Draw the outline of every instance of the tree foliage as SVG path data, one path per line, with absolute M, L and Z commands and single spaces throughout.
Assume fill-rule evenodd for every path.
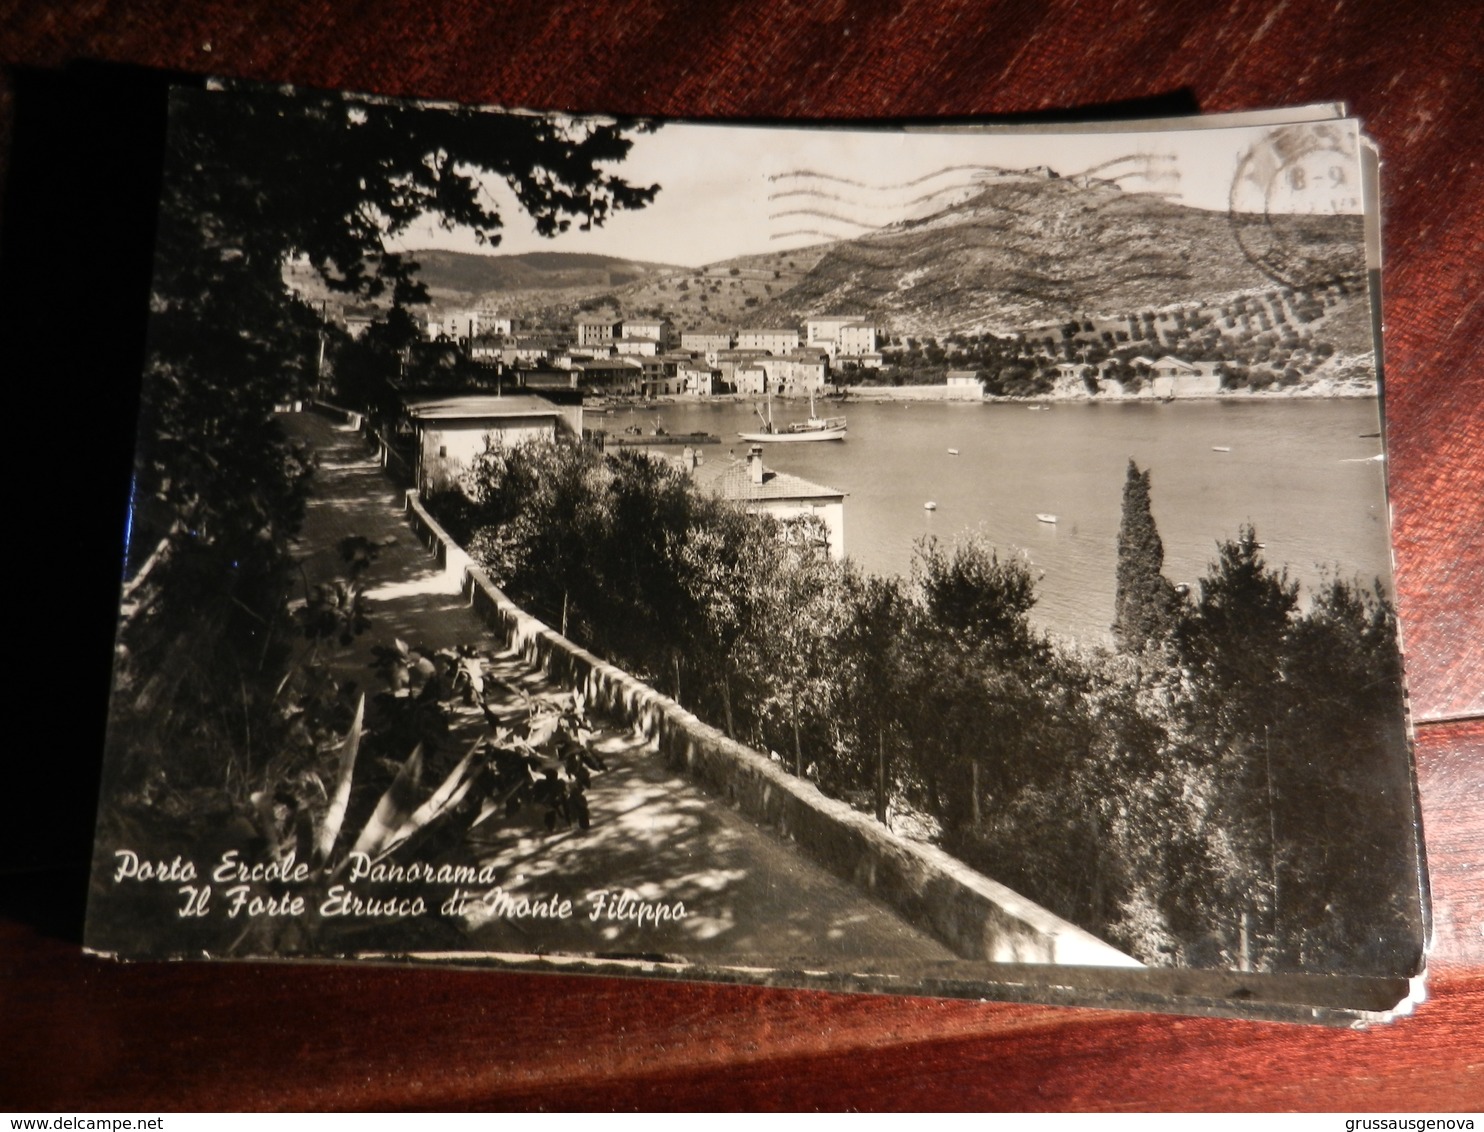
M 1139 653 L 1149 642 L 1161 639 L 1172 625 L 1176 596 L 1173 586 L 1162 574 L 1164 551 L 1151 511 L 1149 470 L 1141 471 L 1130 458 L 1123 494 L 1122 513 L 1118 535 L 1115 616 L 1112 628 L 1115 643 L 1121 651 Z
M 131 575 L 147 555 L 153 564 L 125 610 L 121 685 L 139 698 L 117 703 L 128 724 L 114 731 L 147 761 L 173 763 L 173 772 L 220 781 L 219 765 L 243 745 L 256 717 L 270 715 L 288 628 L 282 614 L 291 583 L 291 545 L 305 502 L 314 456 L 289 444 L 274 420 L 275 407 L 307 396 L 319 375 L 323 319 L 284 282 L 290 261 L 307 261 L 337 291 L 361 299 L 389 292 L 399 305 L 422 298 L 412 261 L 388 251 L 386 240 L 427 214 L 496 243 L 504 220 L 481 186 L 488 177 L 503 180 L 542 235 L 602 223 L 617 209 L 644 206 L 658 189 L 631 186 L 612 170 L 631 147 L 629 124 L 508 115 L 253 87 L 223 91 L 180 89 L 172 97 L 159 220 L 131 535 Z M 390 343 L 372 339 L 361 375 L 375 384 Z
M 161 498 L 174 513 L 188 506 L 231 514 L 234 502 L 252 498 L 262 515 L 246 527 L 254 538 L 284 511 L 277 499 L 296 484 L 282 465 L 269 421 L 273 404 L 307 393 L 318 356 L 317 319 L 284 283 L 288 261 L 307 260 L 333 289 L 366 299 L 390 291 L 399 305 L 425 297 L 413 261 L 387 250 L 386 240 L 428 214 L 447 227 L 465 226 L 487 243 L 497 243 L 503 219 L 481 184 L 486 177 L 504 180 L 541 235 L 600 224 L 616 209 L 642 207 L 658 190 L 631 186 L 604 167 L 621 161 L 632 144 L 619 124 L 481 112 L 337 95 L 315 96 L 257 88 L 230 92 L 183 90 L 174 95 L 158 236 L 150 347 L 142 493 Z M 244 450 L 214 459 L 211 446 L 239 436 Z M 391 328 L 405 346 L 406 326 Z
M 1298 584 L 1266 564 L 1251 526 L 1221 545 L 1195 600 L 1184 609 L 1173 636 L 1182 685 L 1175 705 L 1184 749 L 1206 783 L 1200 811 L 1210 832 L 1204 850 L 1212 883 L 1199 897 L 1224 936 L 1226 959 L 1236 961 L 1237 923 L 1247 920 L 1250 963 L 1269 969 L 1320 969 L 1339 961 L 1352 971 L 1402 970 L 1417 958 L 1411 925 L 1418 914 L 1415 846 L 1405 748 L 1403 692 L 1394 612 L 1382 589 L 1332 577 L 1305 605 Z
M 1161 584 L 1155 553 L 1146 558 L 1146 590 L 1159 600 L 1167 647 L 1135 654 L 1072 649 L 1046 639 L 1030 625 L 1036 582 L 1021 558 L 1001 556 L 979 537 L 918 545 L 911 579 L 863 577 L 776 522 L 699 494 L 684 475 L 628 452 L 609 460 L 587 450 L 546 445 L 487 451 L 469 481 L 473 501 L 456 494 L 434 502 L 517 601 L 552 619 L 565 607 L 572 636 L 683 700 L 691 710 L 881 820 L 933 832 L 942 845 L 975 867 L 1152 963 L 1299 970 L 1341 961 L 1356 969 L 1394 970 L 1408 961 L 1407 858 L 1393 844 L 1408 832 L 1393 616 L 1383 594 L 1334 580 L 1304 610 L 1297 584 L 1265 564 L 1253 529 L 1221 545 L 1196 598 L 1181 605 Z M 1131 470 L 1131 516 L 1148 515 L 1148 473 Z

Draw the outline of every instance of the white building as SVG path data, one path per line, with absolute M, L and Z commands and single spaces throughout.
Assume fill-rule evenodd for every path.
M 862 315 L 839 315 L 812 318 L 806 321 L 806 345 L 825 351 L 832 361 L 845 356 L 859 358 L 879 354 L 879 330 L 875 324 Z
M 663 353 L 669 350 L 673 339 L 673 326 L 667 318 L 628 318 L 622 322 L 622 339 L 653 340 L 656 344 L 656 353 Z
M 761 350 L 773 355 L 783 355 L 799 348 L 800 342 L 798 329 L 776 328 L 757 328 L 740 330 L 737 337 L 737 350 Z
M 716 360 L 713 355 L 733 348 L 734 338 L 730 332 L 682 332 L 681 337 L 681 349 L 688 352 L 707 356 L 708 361 L 714 365 Z
M 612 340 L 611 347 L 614 355 L 624 357 L 654 357 L 662 352 L 660 343 L 656 338 L 648 337 L 632 337 L 627 336 Z
M 462 476 L 489 444 L 510 447 L 533 440 L 554 442 L 559 435 L 582 436 L 582 410 L 580 405 L 560 406 L 532 395 L 491 396 L 487 395 L 465 395 L 452 397 L 416 399 L 407 403 L 406 412 L 418 441 L 414 482 L 421 493 L 456 488 Z
M 775 393 L 786 396 L 800 396 L 823 391 L 828 380 L 829 366 L 827 357 L 821 351 L 800 349 L 780 357 L 767 356 L 758 358 L 755 364 L 763 369 L 767 376 L 768 389 Z
M 611 317 L 591 317 L 579 319 L 576 324 L 578 346 L 590 346 L 609 347 L 615 339 L 623 336 L 623 322 Z
M 720 391 L 721 379 L 721 371 L 703 361 L 685 361 L 678 364 L 677 375 L 681 379 L 684 394 L 697 396 L 709 396 Z
M 791 519 L 814 518 L 821 522 L 829 553 L 836 559 L 844 557 L 844 492 L 765 468 L 760 445 L 754 445 L 745 461 L 723 458 L 697 464 L 689 469 L 697 484 L 717 496 L 739 504 L 751 512 L 771 515 L 787 524 Z
M 948 389 L 947 397 L 951 400 L 982 400 L 984 393 L 983 383 L 977 370 L 949 370 L 945 378 Z
M 476 338 L 491 335 L 511 335 L 518 329 L 518 320 L 502 316 L 494 308 L 460 308 L 447 310 L 438 315 L 430 315 L 426 324 L 426 336 L 431 340 L 441 336 L 456 340 Z
M 1186 362 L 1172 356 L 1167 355 L 1152 364 L 1152 380 L 1149 387 L 1156 398 L 1174 398 L 1211 395 L 1220 391 L 1221 379 L 1215 362 Z

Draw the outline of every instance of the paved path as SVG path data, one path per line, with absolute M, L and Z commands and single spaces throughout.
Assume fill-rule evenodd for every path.
M 491 819 L 470 834 L 479 859 L 496 866 L 505 892 L 534 899 L 550 896 L 572 900 L 573 916 L 565 920 L 489 918 L 471 923 L 470 946 L 494 951 L 680 955 L 700 960 L 828 963 L 868 957 L 920 960 L 952 960 L 953 953 L 891 911 L 818 867 L 650 755 L 627 730 L 608 726 L 599 734 L 607 771 L 595 774 L 589 794 L 592 828 L 547 832 L 538 814 Z M 561 695 L 515 656 L 499 647 L 422 547 L 402 517 L 402 496 L 355 434 L 316 414 L 281 417 L 289 432 L 314 444 L 320 465 L 298 548 L 310 581 L 339 576 L 338 541 L 351 534 L 390 541 L 365 576 L 372 628 L 336 662 L 339 675 L 377 689 L 371 649 L 398 637 L 414 646 L 476 646 L 487 658 L 488 701 L 504 716 L 524 712 L 524 698 Z M 595 892 L 629 893 L 636 899 L 685 907 L 685 918 L 656 926 L 590 917 Z M 458 730 L 475 735 L 483 720 L 470 710 Z

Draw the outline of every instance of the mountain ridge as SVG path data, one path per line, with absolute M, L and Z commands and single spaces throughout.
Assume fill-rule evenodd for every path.
M 1013 330 L 1063 319 L 1157 309 L 1292 284 L 1243 248 L 1257 234 L 1283 253 L 1274 262 L 1309 274 L 1299 286 L 1364 277 L 1362 218 L 1355 216 L 1235 216 L 1174 203 L 1156 194 L 1126 193 L 1107 180 L 1062 177 L 1038 168 L 995 178 L 971 196 L 923 217 L 904 220 L 864 235 L 778 252 L 748 253 L 696 269 L 587 253 L 539 252 L 489 256 L 429 249 L 410 251 L 436 304 L 498 306 L 530 321 L 563 322 L 591 310 L 672 318 L 679 330 L 799 324 L 812 315 L 848 311 L 879 320 L 897 334 L 976 333 Z

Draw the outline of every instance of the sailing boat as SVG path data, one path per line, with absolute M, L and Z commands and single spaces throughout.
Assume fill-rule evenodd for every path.
M 804 421 L 780 426 L 775 424 L 772 416 L 771 393 L 768 398 L 766 416 L 761 406 L 754 407 L 762 424 L 762 431 L 738 434 L 741 439 L 753 442 L 788 442 L 844 440 L 846 435 L 846 417 L 819 418 L 815 413 L 814 394 L 811 388 L 809 417 Z

